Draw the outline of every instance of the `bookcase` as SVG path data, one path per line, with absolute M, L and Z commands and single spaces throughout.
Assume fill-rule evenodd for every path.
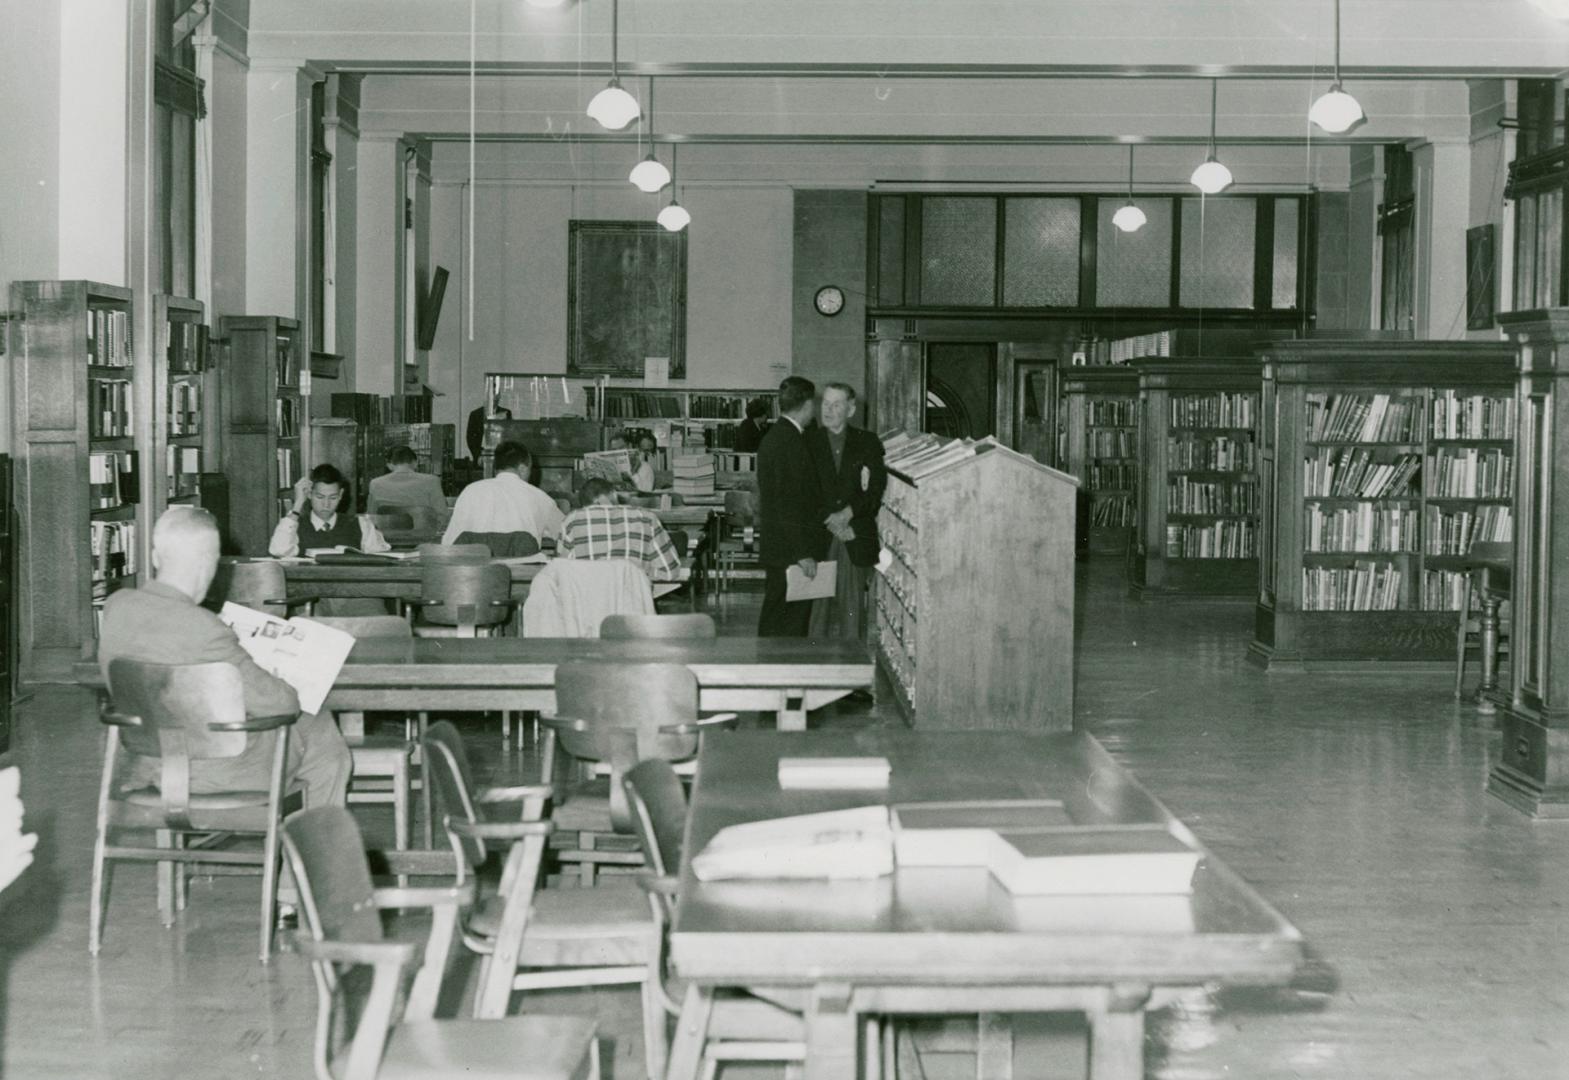
M 1260 394 L 1260 363 L 1249 356 L 1224 360 L 1147 359 L 1133 361 L 1140 379 L 1138 526 L 1131 592 L 1136 597 L 1236 595 L 1249 598 L 1256 595 L 1259 495 L 1255 438 Z
M 343 473 L 348 483 L 347 494 L 342 504 L 341 512 L 365 514 L 370 479 L 385 473 L 385 452 L 384 435 L 387 429 L 378 425 L 367 425 L 340 418 L 322 418 L 311 421 L 311 441 L 312 465 L 332 464 Z
M 0 768 L 8 763 L 12 740 L 13 704 L 17 691 L 16 580 L 16 515 L 12 501 L 13 464 L 10 454 L 0 454 L 0 508 Z
M 614 426 L 652 429 L 661 424 L 674 423 L 702 429 L 708 449 L 725 451 L 734 447 L 735 428 L 745 419 L 745 403 L 760 396 L 770 402 L 770 416 L 777 414 L 777 389 L 657 388 L 611 386 L 603 380 L 581 380 L 552 376 L 490 373 L 485 376 L 486 401 L 510 411 L 514 420 L 537 420 L 572 416 L 603 421 Z
M 875 573 L 872 596 L 877 658 L 907 719 L 916 727 L 1057 731 L 1073 727 L 1074 544 L 1076 479 L 988 439 L 977 442 L 897 433 L 886 440 L 888 484 L 879 516 L 879 531 L 888 554 Z
M 444 491 L 449 495 L 455 494 L 455 426 L 448 424 L 420 423 L 386 424 L 380 437 L 383 452 L 400 445 L 408 445 L 417 457 L 416 471 L 434 475 L 441 479 Z M 382 474 L 382 462 L 377 462 L 365 481 Z
M 112 590 L 136 583 L 148 526 L 146 476 L 137 449 L 147 444 L 151 379 L 139 376 L 131 290 L 78 280 L 14 282 L 11 287 L 12 340 L 14 501 L 19 517 L 17 585 L 21 678 L 26 681 L 71 681 L 71 666 L 90 649 L 96 626 L 94 611 Z
M 199 301 L 156 294 L 152 305 L 155 337 L 151 358 L 154 373 L 152 433 L 152 462 L 159 466 L 152 477 L 152 521 L 169 505 L 201 505 L 201 476 L 215 461 L 210 454 L 215 420 L 210 403 L 215 397 L 215 374 L 209 362 L 209 335 L 204 320 L 204 307 Z
M 1126 366 L 1066 368 L 1062 373 L 1062 397 L 1066 419 L 1066 470 L 1079 480 L 1088 492 L 1088 547 L 1092 554 L 1126 551 L 1136 523 L 1136 502 L 1138 479 L 1138 372 Z
M 302 354 L 297 320 L 276 316 L 224 316 L 219 329 L 226 341 L 223 404 L 225 423 L 223 446 L 224 471 L 230 476 L 229 509 L 231 538 L 243 554 L 264 555 L 274 525 L 291 504 L 291 488 L 305 466 L 302 450 L 302 404 L 298 385 Z
M 1260 575 L 1252 658 L 1272 669 L 1355 668 L 1374 661 L 1453 665 L 1457 610 L 1465 586 L 1464 557 L 1472 541 L 1511 539 L 1514 428 L 1513 353 L 1502 343 L 1308 339 L 1264 346 L 1258 450 L 1260 474 Z
M 559 417 L 549 420 L 487 420 L 481 461 L 484 477 L 494 476 L 494 449 L 504 441 L 518 441 L 528 449 L 532 460 L 534 483 L 550 493 L 572 493 L 578 459 L 585 453 L 603 449 L 605 444 L 604 426 L 600 422 L 568 417 Z

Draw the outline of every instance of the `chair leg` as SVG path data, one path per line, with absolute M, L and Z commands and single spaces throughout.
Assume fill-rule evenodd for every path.
M 1457 653 L 1453 695 L 1457 699 L 1461 699 L 1462 693 L 1468 633 L 1471 593 L 1471 583 L 1468 575 L 1463 595 L 1462 604 L 1459 614 L 1459 620 L 1457 632 Z
M 667 1015 L 660 992 L 657 970 L 652 969 L 641 985 L 642 1005 L 646 1063 L 649 1077 L 656 1079 L 664 1077 L 668 1053 Z M 652 967 L 657 969 L 657 959 Z
M 112 865 L 106 858 L 104 850 L 106 842 L 105 831 L 101 827 L 96 838 L 93 860 L 89 918 L 89 951 L 91 956 L 97 956 L 101 949 L 102 934 L 109 889 Z
M 186 910 L 187 900 L 188 863 L 180 862 L 174 862 L 171 867 L 173 878 L 173 894 L 174 908 L 177 913 Z M 183 850 L 186 845 L 186 836 L 181 833 L 174 833 L 172 846 L 176 850 Z
M 423 847 L 427 850 L 434 848 L 434 834 L 433 803 L 431 785 L 431 772 L 427 756 L 422 749 L 420 765 L 421 791 L 421 808 L 423 820 Z M 419 712 L 417 722 L 419 736 L 422 741 L 428 729 L 428 712 Z
M 166 929 L 173 926 L 175 909 L 174 886 L 174 863 L 164 859 L 156 864 L 156 883 L 157 905 L 161 923 Z M 173 833 L 169 830 L 155 830 L 155 843 L 159 849 L 169 849 L 173 847 Z
M 590 1043 L 589 1052 L 589 1080 L 601 1080 L 600 1042 L 597 1033 Z
M 279 831 L 279 822 L 276 815 L 268 828 L 264 842 L 262 876 L 259 960 L 264 964 L 270 962 L 277 906 L 278 877 L 280 868 Z
M 410 761 L 406 755 L 399 758 L 395 765 L 392 779 L 393 793 L 394 828 L 394 846 L 397 851 L 408 850 L 410 839 L 410 814 L 411 792 Z M 399 887 L 406 887 L 408 883 L 408 874 L 401 874 L 397 876 Z
M 507 711 L 501 711 L 501 740 L 503 752 L 507 752 L 510 748 L 511 742 L 511 713 Z

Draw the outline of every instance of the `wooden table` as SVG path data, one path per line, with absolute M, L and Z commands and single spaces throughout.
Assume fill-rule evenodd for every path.
M 1502 604 L 1511 599 L 1513 566 L 1512 546 L 1507 543 L 1476 543 L 1464 566 L 1481 604 L 1479 642 L 1481 676 L 1476 695 L 1476 705 L 1478 713 L 1491 714 L 1504 699 L 1498 690 L 1498 661 L 1501 637 L 1499 612 Z M 1467 628 L 1462 624 L 1459 631 L 1463 636 Z
M 682 641 L 656 641 L 542 638 L 442 639 L 367 639 L 357 643 L 328 697 L 326 707 L 338 712 L 451 710 L 455 711 L 554 710 L 556 664 L 576 659 L 682 663 L 691 668 L 699 682 L 701 707 L 708 711 L 755 711 L 776 713 L 779 731 L 805 732 L 808 712 L 873 684 L 874 668 L 863 647 L 845 642 L 816 643 L 779 638 L 728 638 Z
M 740 822 L 886 802 L 992 798 L 1060 797 L 1078 824 L 1162 822 L 1197 847 L 1194 837 L 1086 734 L 1032 735 L 998 732 L 817 732 L 785 739 L 771 732 L 716 733 L 704 741 L 688 826 L 678 908 L 669 943 L 676 971 L 689 983 L 668 1077 L 696 1077 L 714 988 L 742 986 L 806 1000 L 807 1078 L 855 1077 L 859 1016 L 1083 1011 L 1091 1018 L 1092 1080 L 1136 1080 L 1143 1076 L 1144 1011 L 1168 989 L 1218 984 L 1276 985 L 1288 982 L 1304 957 L 1299 932 L 1235 874 L 1206 852 L 1191 897 L 1013 897 L 983 869 L 909 869 L 872 881 L 740 881 L 698 883 L 689 861 L 720 828 Z M 885 755 L 893 765 L 887 792 L 780 791 L 776 778 L 777 758 L 784 755 Z
M 293 596 L 312 596 L 346 598 L 362 597 L 411 601 L 418 600 L 421 594 L 421 563 L 417 558 L 369 565 L 284 561 L 283 566 L 289 594 Z M 520 604 L 527 598 L 530 584 L 546 563 L 515 563 L 508 563 L 512 579 L 511 597 Z M 679 588 L 691 575 L 690 559 L 682 564 L 680 580 L 675 582 L 653 582 L 655 598 Z

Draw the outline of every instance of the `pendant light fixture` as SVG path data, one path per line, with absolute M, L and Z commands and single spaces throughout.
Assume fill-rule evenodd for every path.
M 1310 108 L 1309 119 L 1327 133 L 1334 134 L 1345 133 L 1366 120 L 1365 112 L 1355 98 L 1343 90 L 1340 72 L 1341 21 L 1340 16 L 1340 0 L 1334 0 L 1334 76 L 1329 90 L 1318 98 Z
M 691 216 L 687 210 L 679 204 L 673 177 L 672 177 L 670 202 L 657 214 L 656 221 L 669 232 L 679 232 L 686 228 L 691 220 Z M 678 169 L 678 146 L 672 145 L 672 170 Z
M 630 182 L 640 190 L 646 193 L 655 193 L 661 190 L 672 181 L 670 171 L 656 158 L 653 139 L 654 93 L 653 78 L 648 81 L 648 108 L 644 122 L 649 139 L 649 149 L 647 155 L 634 166 L 629 175 Z
M 1147 221 L 1146 214 L 1133 202 L 1133 163 L 1134 147 L 1131 143 L 1128 148 L 1128 201 L 1114 213 L 1112 223 L 1120 230 L 1127 233 L 1137 232 Z
M 1211 125 L 1208 157 L 1194 170 L 1189 181 L 1205 195 L 1217 194 L 1233 184 L 1232 172 L 1216 158 L 1216 115 L 1218 92 L 1218 80 L 1212 80 Z
M 587 108 L 587 115 L 607 130 L 620 131 L 639 118 L 641 111 L 635 98 L 620 86 L 618 66 L 618 16 L 619 0 L 612 0 L 612 71 L 609 83 L 592 98 Z

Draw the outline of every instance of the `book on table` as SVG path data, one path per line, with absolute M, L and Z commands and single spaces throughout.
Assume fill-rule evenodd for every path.
M 219 613 L 220 619 L 234 631 L 242 648 L 264 670 L 288 683 L 297 693 L 302 712 L 318 713 L 356 641 L 351 634 L 319 622 L 298 616 L 286 619 L 226 601 Z
M 998 842 L 998 832 L 1071 827 L 1073 823 L 1059 799 L 1023 799 L 1017 800 L 965 801 L 898 804 L 892 810 L 896 861 L 902 866 L 990 866 L 993 859 L 992 846 Z
M 780 789 L 827 790 L 882 789 L 888 786 L 891 770 L 888 758 L 879 756 L 862 757 L 781 757 L 776 768 Z

